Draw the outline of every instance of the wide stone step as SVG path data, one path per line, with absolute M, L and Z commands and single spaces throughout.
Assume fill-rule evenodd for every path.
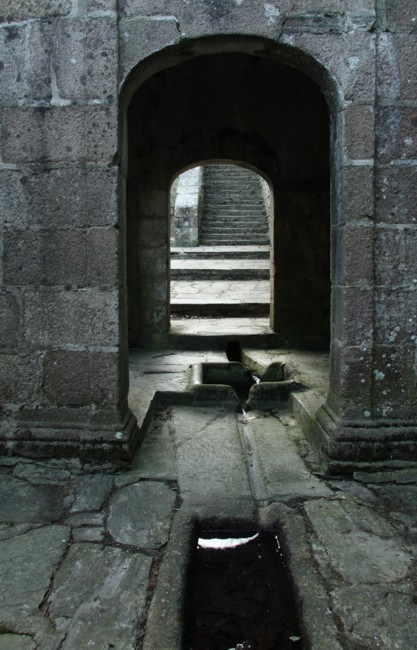
M 252 259 L 230 260 L 179 260 L 173 259 L 171 262 L 171 280 L 225 280 L 229 281 L 254 280 L 269 280 L 270 273 L 269 268 L 269 260 L 256 260 Z
M 198 259 L 208 261 L 209 259 L 228 260 L 232 259 L 247 260 L 260 259 L 269 260 L 270 254 L 270 249 L 269 245 L 237 246 L 202 246 L 193 247 L 171 247 L 171 260 L 181 259 L 186 260 L 194 260 Z

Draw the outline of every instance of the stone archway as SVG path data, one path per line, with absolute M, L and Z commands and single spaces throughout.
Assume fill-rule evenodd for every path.
M 274 200 L 271 320 L 271 329 L 281 334 L 282 344 L 303 347 L 328 347 L 330 332 L 330 215 L 329 110 L 320 88 L 305 74 L 291 66 L 279 55 L 259 54 L 250 39 L 236 40 L 236 51 L 224 51 L 224 42 L 207 40 L 207 51 L 190 55 L 190 49 L 161 65 L 132 93 L 127 112 L 128 134 L 127 203 L 127 257 L 129 338 L 132 345 L 163 337 L 169 329 L 169 241 L 168 194 L 170 181 L 179 170 L 203 159 L 231 159 L 258 169 L 271 179 Z

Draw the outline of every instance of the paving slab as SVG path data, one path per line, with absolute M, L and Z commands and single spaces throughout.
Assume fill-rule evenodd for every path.
M 68 649 L 96 647 L 101 648 L 116 648 L 122 650 L 133 650 L 135 645 L 138 621 L 145 604 L 149 575 L 152 562 L 151 557 L 117 548 L 104 548 L 96 544 L 73 544 L 57 574 L 54 583 L 54 589 L 49 600 L 48 607 L 58 629 L 67 633 L 62 648 Z
M 159 548 L 168 541 L 169 532 L 171 524 L 176 497 L 176 493 L 163 483 L 152 481 L 144 481 L 118 489 L 111 497 L 109 506 L 108 529 L 113 538 L 117 542 L 142 548 L 153 549 Z
M 330 489 L 322 482 L 311 474 L 299 455 L 295 442 L 289 437 L 289 429 L 296 427 L 295 421 L 288 416 L 289 411 L 287 408 L 287 418 L 284 420 L 267 412 L 256 412 L 251 411 L 239 418 L 241 434 L 245 443 L 251 470 L 252 485 L 255 498 L 260 501 L 283 497 L 293 498 L 303 496 L 319 497 L 333 495 Z
M 0 523 L 48 523 L 60 520 L 65 513 L 66 509 L 64 500 L 69 492 L 68 487 L 53 485 L 43 485 L 35 486 L 27 481 L 4 475 L 0 475 Z
M 31 637 L 27 635 L 13 634 L 0 634 L 0 650 L 35 650 L 36 646 L 35 641 Z
M 0 625 L 6 627 L 15 623 L 17 619 L 38 614 L 39 608 L 43 601 L 51 584 L 51 577 L 59 564 L 69 541 L 70 533 L 69 527 L 58 525 L 51 525 L 42 527 L 0 542 Z
M 319 556 L 323 564 L 328 560 L 335 571 L 342 576 L 344 580 L 352 584 L 391 583 L 405 578 L 412 564 L 413 557 L 408 550 L 392 525 L 371 508 L 347 498 L 343 501 L 330 501 L 322 499 L 305 504 L 305 510 L 317 535 L 325 550 L 325 555 Z M 329 570 L 325 565 L 324 570 Z
M 252 501 L 252 496 L 245 459 L 237 427 L 236 413 L 216 407 L 173 407 L 173 418 L 177 449 L 179 484 L 181 495 L 186 502 L 208 508 L 207 512 L 213 508 L 219 514 L 229 515 L 235 501 Z
M 417 611 L 415 600 L 411 594 L 402 593 L 401 588 L 390 590 L 386 586 L 362 585 L 360 586 L 344 586 L 332 593 L 333 606 L 343 626 L 350 645 L 347 647 L 389 650 L 409 650 L 416 647 Z

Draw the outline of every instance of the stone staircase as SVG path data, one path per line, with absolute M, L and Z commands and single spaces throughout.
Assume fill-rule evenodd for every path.
M 200 229 L 200 245 L 196 247 L 171 247 L 171 314 L 178 318 L 185 316 L 208 318 L 265 317 L 269 315 L 269 251 L 270 247 L 268 221 L 263 197 L 261 179 L 254 173 L 236 165 L 206 165 L 203 169 L 204 183 L 202 217 Z
M 200 231 L 200 245 L 205 246 L 225 246 L 270 245 L 268 218 L 262 191 L 262 181 L 256 173 L 236 165 L 223 165 L 208 165 L 204 166 L 203 195 L 203 208 Z
M 171 248 L 171 313 L 178 317 L 186 316 L 219 318 L 224 317 L 266 317 L 269 313 L 269 246 L 219 246 L 188 248 Z

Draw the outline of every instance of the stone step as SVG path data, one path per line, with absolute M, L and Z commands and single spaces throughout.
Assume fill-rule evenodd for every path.
M 227 268 L 225 264 L 225 268 L 206 268 L 197 266 L 184 268 L 178 267 L 176 268 L 171 266 L 171 280 L 187 280 L 191 281 L 206 280 L 246 281 L 257 280 L 269 280 L 270 275 L 269 268 L 254 268 L 248 265 L 240 268 Z
M 249 316 L 256 317 L 269 317 L 270 307 L 269 303 L 244 303 L 240 304 L 218 303 L 207 303 L 202 304 L 192 303 L 176 303 L 171 301 L 171 315 L 184 315 L 208 318 L 225 317 L 233 318 L 234 317 L 245 317 Z
M 188 259 L 192 260 L 199 259 L 205 260 L 214 259 L 224 260 L 237 259 L 247 260 L 260 259 L 269 260 L 270 254 L 270 249 L 269 245 L 256 245 L 252 246 L 209 246 L 187 247 L 171 247 L 171 260 L 182 259 L 186 260 Z

